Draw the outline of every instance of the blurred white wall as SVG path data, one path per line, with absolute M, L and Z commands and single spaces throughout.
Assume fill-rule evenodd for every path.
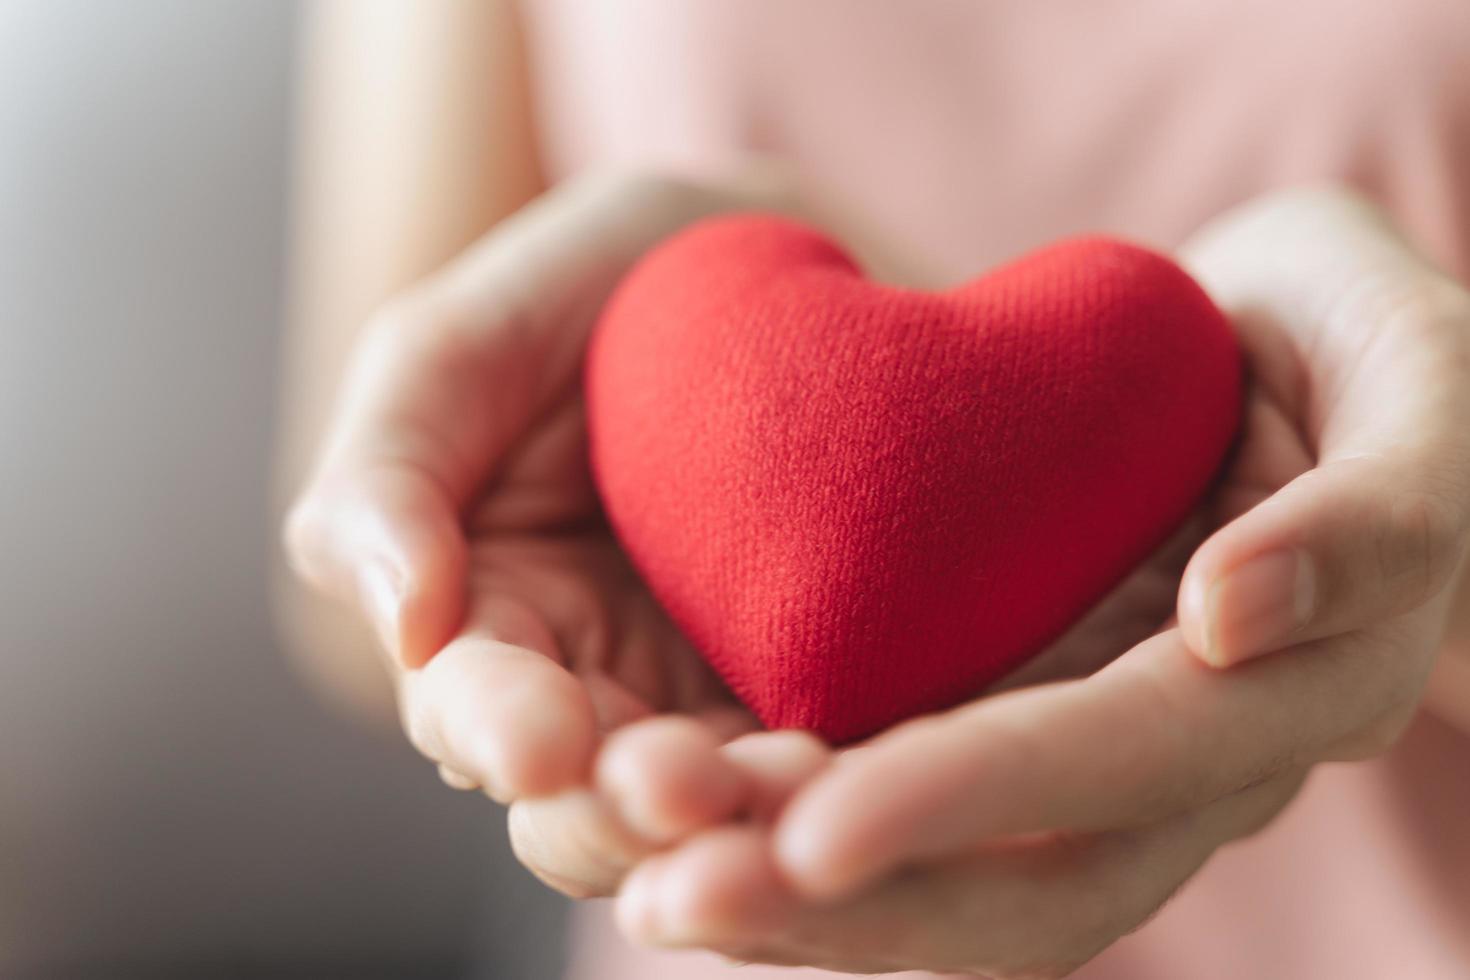
M 559 907 L 506 857 L 501 812 L 481 798 L 453 796 L 398 742 L 357 732 L 324 712 L 298 687 L 272 645 L 264 572 L 276 536 L 267 516 L 265 487 L 274 408 L 295 4 L 257 0 L 0 0 L 0 976 L 322 976 L 420 976 L 478 950 L 491 977 L 553 977 Z

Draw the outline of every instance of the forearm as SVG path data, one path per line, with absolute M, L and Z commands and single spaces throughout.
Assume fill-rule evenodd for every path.
M 425 276 L 538 192 L 542 186 L 531 123 L 525 69 L 513 3 L 453 0 L 421 5 L 374 0 L 328 0 L 315 6 L 306 37 L 296 190 L 295 260 L 275 489 L 278 515 L 304 480 L 358 329 L 385 300 Z M 378 714 L 392 702 L 367 627 L 308 592 L 279 566 L 275 591 L 283 639 L 313 680 L 337 701 Z

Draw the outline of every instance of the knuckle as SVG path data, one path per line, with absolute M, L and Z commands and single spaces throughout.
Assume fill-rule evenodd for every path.
M 488 355 L 521 345 L 532 333 L 532 320 L 524 311 L 528 305 L 511 285 L 499 285 L 485 300 L 466 300 L 453 290 L 422 286 L 387 303 L 369 318 L 361 331 L 351 366 L 359 384 L 408 375 L 432 379 L 445 386 L 468 386 L 482 381 L 480 370 Z
M 1362 647 L 1361 652 L 1371 658 L 1370 670 L 1361 677 L 1360 706 L 1354 713 L 1358 720 L 1344 724 L 1324 755 L 1330 759 L 1356 761 L 1381 755 L 1396 745 L 1416 716 L 1433 656 L 1433 646 L 1415 640 L 1410 629 L 1397 639 Z
M 615 199 L 659 196 L 673 188 L 689 185 L 684 182 L 654 170 L 632 167 L 607 166 L 593 169 L 573 179 L 571 186 L 573 192 Z
M 1372 291 L 1368 308 L 1376 313 L 1375 320 L 1384 334 L 1401 349 L 1418 351 L 1432 358 L 1431 362 L 1437 370 L 1463 374 L 1470 366 L 1470 296 L 1459 284 L 1440 274 L 1427 272 L 1421 275 L 1405 276 L 1369 284 Z
M 332 508 L 321 489 L 313 487 L 305 491 L 291 506 L 281 525 L 281 543 L 288 567 L 297 579 L 319 592 L 334 592 L 330 538 L 331 534 L 330 519 Z
M 1117 764 L 1121 769 L 1108 777 L 1119 785 L 1129 785 L 1128 797 L 1141 812 L 1152 814 L 1166 813 L 1209 790 L 1209 777 L 1189 761 L 1199 757 L 1201 750 L 1201 729 L 1192 716 L 1194 711 L 1160 668 L 1133 668 L 1131 687 L 1133 716 L 1138 724 L 1147 726 L 1145 735 L 1136 739 L 1136 752 L 1119 755 Z
M 1291 186 L 1262 195 L 1226 214 L 1215 228 L 1216 232 L 1228 238 L 1265 239 L 1280 241 L 1295 241 L 1333 235 L 1339 230 L 1369 222 L 1381 223 L 1380 210 L 1358 191 L 1343 183 L 1327 181 Z
M 707 200 L 710 195 L 708 188 L 691 181 L 648 169 L 611 167 L 592 171 L 576 179 L 567 187 L 566 195 L 596 213 L 612 218 L 614 227 L 630 224 L 638 226 L 657 218 L 654 224 L 677 223 L 676 217 L 697 214 L 710 209 Z
M 1467 510 L 1463 502 L 1443 489 L 1419 489 L 1398 493 L 1389 508 L 1383 532 L 1378 536 L 1375 557 L 1380 580 L 1391 588 L 1401 588 L 1410 607 L 1419 605 L 1435 596 L 1448 584 L 1460 562 L 1467 529 Z
M 1281 189 L 1263 197 L 1257 206 L 1264 212 L 1284 221 L 1295 221 L 1305 218 L 1364 218 L 1378 216 L 1380 210 L 1364 195 L 1348 183 L 1328 180 L 1297 185 Z
M 443 302 L 431 302 L 423 295 L 411 293 L 389 301 L 369 318 L 362 331 L 358 357 L 369 369 L 396 366 L 406 359 L 426 360 L 433 364 L 455 361 L 467 345 L 465 331 L 458 329 L 460 321 Z
M 406 297 L 397 297 L 388 301 L 371 314 L 360 331 L 358 345 L 359 359 L 368 359 L 375 355 L 382 356 L 398 349 L 406 342 L 422 334 L 430 321 L 421 308 L 421 304 Z
M 293 569 L 302 579 L 315 580 L 314 567 L 316 555 L 320 548 L 322 513 L 313 496 L 303 495 L 294 502 L 287 514 L 282 526 L 282 544 Z
M 1396 705 L 1345 740 L 1334 755 L 1344 761 L 1363 761 L 1386 753 L 1396 745 L 1413 719 L 1415 712 L 1412 702 L 1407 708 Z
M 612 166 L 591 170 L 571 181 L 581 192 L 621 199 L 681 201 L 694 206 L 715 207 L 721 204 L 765 205 L 798 197 L 801 184 L 798 172 L 786 162 L 774 157 L 753 157 L 731 172 L 716 180 L 695 179 L 670 171 L 648 168 Z
M 718 209 L 722 201 L 722 194 L 716 186 L 671 173 L 643 169 L 637 170 L 614 171 L 603 175 L 603 191 L 633 207 L 667 211 L 671 215 L 693 215 Z
M 686 221 L 732 209 L 766 209 L 784 212 L 798 211 L 802 196 L 795 172 L 788 166 L 773 160 L 759 159 L 751 161 L 727 178 L 714 182 L 694 180 L 677 174 L 646 169 L 609 169 L 591 172 L 576 181 L 580 186 L 573 192 L 587 194 L 590 199 L 607 201 L 627 215 L 656 216 L 658 227 L 674 228 Z

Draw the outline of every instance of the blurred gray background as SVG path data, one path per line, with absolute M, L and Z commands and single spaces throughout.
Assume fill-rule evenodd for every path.
M 489 976 L 532 980 L 557 974 L 561 906 L 508 857 L 501 811 L 480 797 L 452 795 L 400 741 L 357 730 L 317 705 L 273 646 L 265 572 L 277 538 L 266 507 L 283 282 L 296 4 L 258 0 L 0 0 L 0 555 L 0 977 Z

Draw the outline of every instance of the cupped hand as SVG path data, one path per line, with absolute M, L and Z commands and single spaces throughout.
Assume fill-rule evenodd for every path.
M 587 785 L 601 734 L 657 712 L 677 712 L 680 740 L 716 744 L 752 723 L 675 630 L 631 570 L 603 520 L 588 471 L 579 373 L 586 339 L 604 300 L 622 273 L 644 250 L 682 225 L 723 209 L 788 206 L 782 179 L 759 173 L 715 190 L 655 177 L 595 177 L 564 185 L 500 226 L 446 269 L 389 306 L 363 330 L 323 452 L 289 519 L 287 540 L 294 567 L 312 584 L 354 605 L 377 627 L 398 692 L 402 719 L 411 740 L 457 788 L 481 787 L 501 802 L 541 798 Z M 603 818 L 591 819 L 586 791 L 569 793 L 518 820 L 527 850 L 553 854 L 546 876 L 557 876 L 568 836 L 600 835 L 610 852 L 624 837 Z M 646 815 L 656 831 L 685 817 L 654 808 Z M 680 784 L 699 802 L 719 798 L 719 788 Z M 726 814 L 696 801 L 691 817 L 703 821 Z M 581 862 L 597 880 L 607 856 Z M 656 754 L 667 725 L 642 742 Z M 568 890 L 610 887 L 587 881 Z
M 1388 749 L 1415 712 L 1457 592 L 1470 529 L 1470 296 L 1414 253 L 1370 207 L 1343 191 L 1311 190 L 1275 195 L 1219 219 L 1185 248 L 1185 260 L 1237 324 L 1253 375 L 1242 441 L 1210 509 L 1215 531 L 1193 555 L 1178 585 L 1178 619 L 1089 677 L 1015 690 L 909 723 L 813 766 L 770 826 L 729 824 L 704 831 L 640 864 L 622 888 L 617 913 L 626 932 L 646 942 L 712 948 L 741 959 L 819 965 L 860 972 L 931 968 L 1007 977 L 1063 976 L 1148 917 L 1219 847 L 1260 827 L 1288 802 L 1309 767 L 1323 761 L 1360 759 Z

